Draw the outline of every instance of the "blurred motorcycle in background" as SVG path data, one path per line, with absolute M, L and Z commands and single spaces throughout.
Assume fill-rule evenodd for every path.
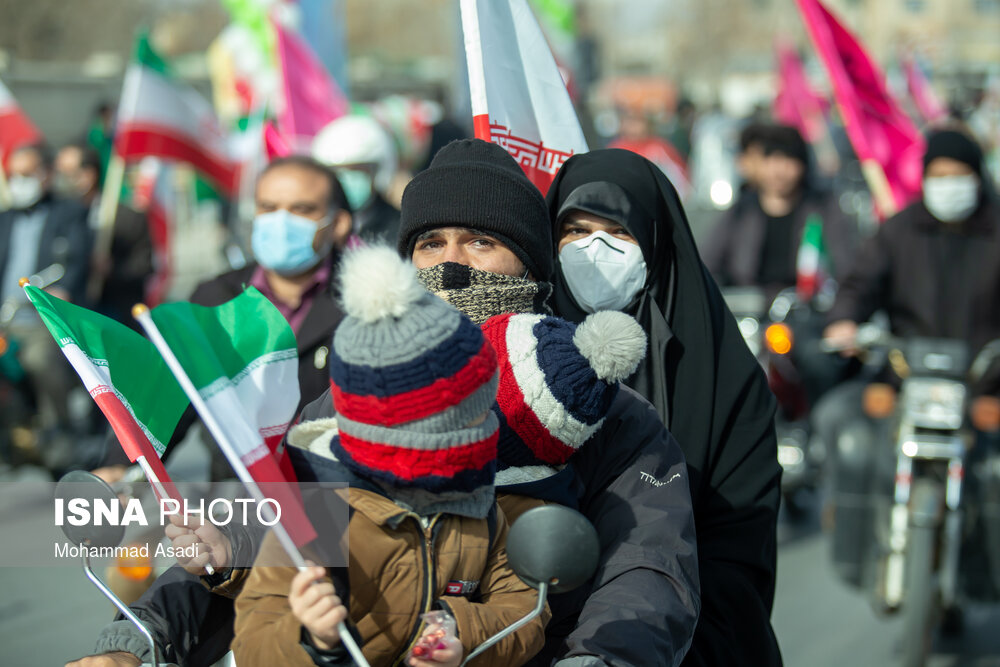
M 826 447 L 820 438 L 814 436 L 809 421 L 810 410 L 817 400 L 840 379 L 844 362 L 823 352 L 820 345 L 824 321 L 823 312 L 833 303 L 832 284 L 809 302 L 801 300 L 793 287 L 783 290 L 769 303 L 765 289 L 753 287 L 729 287 L 723 289 L 723 295 L 751 352 L 763 367 L 778 404 L 775 423 L 778 447 L 778 459 L 783 469 L 782 491 L 785 507 L 793 517 L 800 517 L 807 509 L 806 497 L 816 491 L 819 485 L 826 455 Z
M 848 585 L 871 593 L 876 612 L 903 616 L 902 666 L 924 665 L 937 630 L 953 634 L 962 631 L 962 599 L 1000 602 L 1000 400 L 990 395 L 974 396 L 974 389 L 1000 358 L 1000 340 L 986 346 L 970 365 L 968 344 L 957 340 L 892 337 L 879 327 L 861 326 L 855 347 L 865 351 L 881 351 L 901 384 L 874 382 L 865 387 L 862 404 L 867 422 L 847 426 L 840 436 L 835 464 L 833 558 L 837 574 Z

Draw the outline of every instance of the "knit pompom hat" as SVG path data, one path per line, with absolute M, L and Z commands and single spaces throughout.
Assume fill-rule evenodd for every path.
M 483 331 L 496 350 L 500 367 L 500 380 L 496 409 L 500 422 L 497 486 L 536 481 L 555 474 L 586 441 L 601 427 L 619 388 L 619 383 L 633 373 L 645 354 L 646 336 L 637 322 L 625 313 L 602 311 L 589 315 L 579 326 L 555 317 L 530 314 L 506 314 L 493 317 L 483 324 Z
M 493 483 L 498 422 L 490 408 L 495 400 L 498 372 L 495 352 L 479 328 L 453 307 L 425 290 L 417 281 L 416 269 L 388 247 L 370 246 L 345 254 L 340 275 L 343 308 L 346 316 L 335 332 L 330 356 L 331 390 L 339 431 L 330 446 L 337 458 L 357 475 L 401 488 L 414 488 L 432 492 L 467 492 Z

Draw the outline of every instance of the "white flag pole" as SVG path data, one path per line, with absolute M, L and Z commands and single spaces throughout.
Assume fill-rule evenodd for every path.
M 230 441 L 225 431 L 205 402 L 158 329 L 150 314 L 148 307 L 143 304 L 138 304 L 133 309 L 133 317 L 139 322 L 177 380 L 211 434 L 218 443 L 241 481 L 257 502 L 267 513 L 267 520 L 274 523 L 271 528 L 279 542 L 300 572 L 308 570 L 305 560 L 287 531 L 274 513 L 269 503 L 264 502 L 265 496 L 245 465 L 235 447 Z M 363 667 L 368 667 L 368 664 L 345 624 L 341 622 L 338 626 L 338 632 L 341 640 L 355 662 Z

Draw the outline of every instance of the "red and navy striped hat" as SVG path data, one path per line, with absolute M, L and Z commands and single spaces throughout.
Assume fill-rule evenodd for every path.
M 600 428 L 617 393 L 619 382 L 632 374 L 645 354 L 647 337 L 633 318 L 621 312 L 602 311 L 590 315 L 579 326 L 555 317 L 530 314 L 506 314 L 493 317 L 482 325 L 483 331 L 496 350 L 500 368 L 500 377 L 496 409 L 500 422 L 497 486 L 535 481 L 555 474 L 584 443 Z
M 335 332 L 329 362 L 332 395 L 340 434 L 330 445 L 339 460 L 358 475 L 397 487 L 421 488 L 432 492 L 471 491 L 494 482 L 498 420 L 489 409 L 495 401 L 498 378 L 496 354 L 478 327 L 456 309 L 424 289 L 417 281 L 415 268 L 387 247 L 367 247 L 344 255 L 341 276 L 341 293 L 346 316 Z

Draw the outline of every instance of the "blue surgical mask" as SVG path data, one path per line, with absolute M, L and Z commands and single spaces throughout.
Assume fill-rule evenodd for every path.
M 371 198 L 373 193 L 372 177 L 367 173 L 361 170 L 344 168 L 337 170 L 337 177 L 344 191 L 349 204 L 353 211 L 358 211 L 364 208 Z
M 322 229 L 330 224 L 331 218 L 327 217 L 318 222 L 293 214 L 283 208 L 274 211 L 257 215 L 253 221 L 251 242 L 254 255 L 261 265 L 283 275 L 296 275 L 307 271 L 318 264 L 321 259 L 329 252 L 329 247 L 318 254 L 313 248 L 313 240 L 318 229 Z

